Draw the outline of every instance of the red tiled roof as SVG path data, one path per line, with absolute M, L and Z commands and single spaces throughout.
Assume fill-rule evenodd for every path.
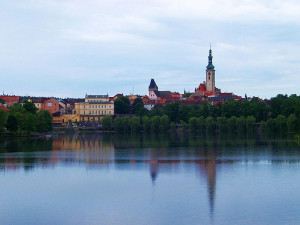
M 2 105 L 0 105 L 0 109 L 3 109 L 4 111 L 8 111 L 10 110 L 6 107 Z

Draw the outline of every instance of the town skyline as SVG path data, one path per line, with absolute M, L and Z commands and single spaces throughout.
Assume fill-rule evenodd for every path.
M 238 2 L 231 0 L 221 5 L 218 1 L 189 1 L 189 4 L 182 5 L 179 1 L 166 1 L 140 2 L 132 0 L 125 4 L 120 1 L 104 1 L 90 0 L 84 3 L 80 1 L 58 1 L 54 0 L 13 2 L 4 0 L 0 12 L 0 48 L 0 66 L 1 94 L 28 96 L 51 96 L 65 98 L 69 97 L 78 98 L 86 94 L 107 94 L 111 96 L 118 93 L 146 95 L 150 79 L 154 78 L 160 89 L 181 92 L 188 91 L 193 92 L 205 78 L 205 68 L 207 64 L 207 53 L 211 42 L 216 72 L 216 86 L 224 91 L 240 95 L 257 96 L 261 98 L 269 98 L 281 94 L 299 94 L 300 86 L 300 59 L 298 53 L 300 49 L 298 25 L 300 4 L 294 1 L 275 2 L 271 5 L 266 1 Z

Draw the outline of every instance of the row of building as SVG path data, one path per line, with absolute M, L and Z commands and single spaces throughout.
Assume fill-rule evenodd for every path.
M 124 95 L 122 94 L 118 94 L 113 97 L 109 97 L 108 95 L 85 95 L 85 98 L 70 98 L 62 99 L 51 97 L 39 97 L 17 96 L 9 96 L 3 94 L 0 98 L 5 101 L 5 105 L 0 105 L 2 108 L 11 106 L 16 103 L 24 104 L 25 101 L 33 102 L 38 110 L 48 110 L 53 116 L 53 120 L 54 124 L 61 125 L 89 124 L 98 125 L 100 124 L 100 120 L 106 115 L 115 115 L 114 104 L 115 99 Z M 215 87 L 215 68 L 212 62 L 213 57 L 212 54 L 212 50 L 209 49 L 208 64 L 206 68 L 206 80 L 197 87 L 193 93 L 187 93 L 181 94 L 177 92 L 165 91 L 159 91 L 158 87 L 154 79 L 151 79 L 148 90 L 150 95 L 141 96 L 137 95 L 130 95 L 126 96 L 132 104 L 136 98 L 141 98 L 145 108 L 150 110 L 154 107 L 160 107 L 168 103 L 180 102 L 184 104 L 200 104 L 204 101 L 208 101 L 213 104 L 222 103 L 229 100 L 242 100 L 241 96 L 234 95 L 233 93 L 222 93 L 221 90 Z

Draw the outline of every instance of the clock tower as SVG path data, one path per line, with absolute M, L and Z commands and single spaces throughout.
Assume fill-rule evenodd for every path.
M 208 59 L 208 64 L 206 68 L 207 68 L 206 73 L 206 91 L 215 91 L 215 72 L 214 65 L 212 63 L 212 59 L 213 59 L 211 47 L 210 47 Z

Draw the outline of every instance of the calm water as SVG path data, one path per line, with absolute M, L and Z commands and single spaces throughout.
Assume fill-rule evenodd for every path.
M 227 137 L 207 138 L 184 136 L 107 136 L 84 134 L 86 135 L 62 135 L 49 140 L 41 139 L 26 139 L 0 140 L 0 224 L 132 224 L 237 224 L 300 224 L 300 147 L 294 140 L 263 140 L 256 138 Z

